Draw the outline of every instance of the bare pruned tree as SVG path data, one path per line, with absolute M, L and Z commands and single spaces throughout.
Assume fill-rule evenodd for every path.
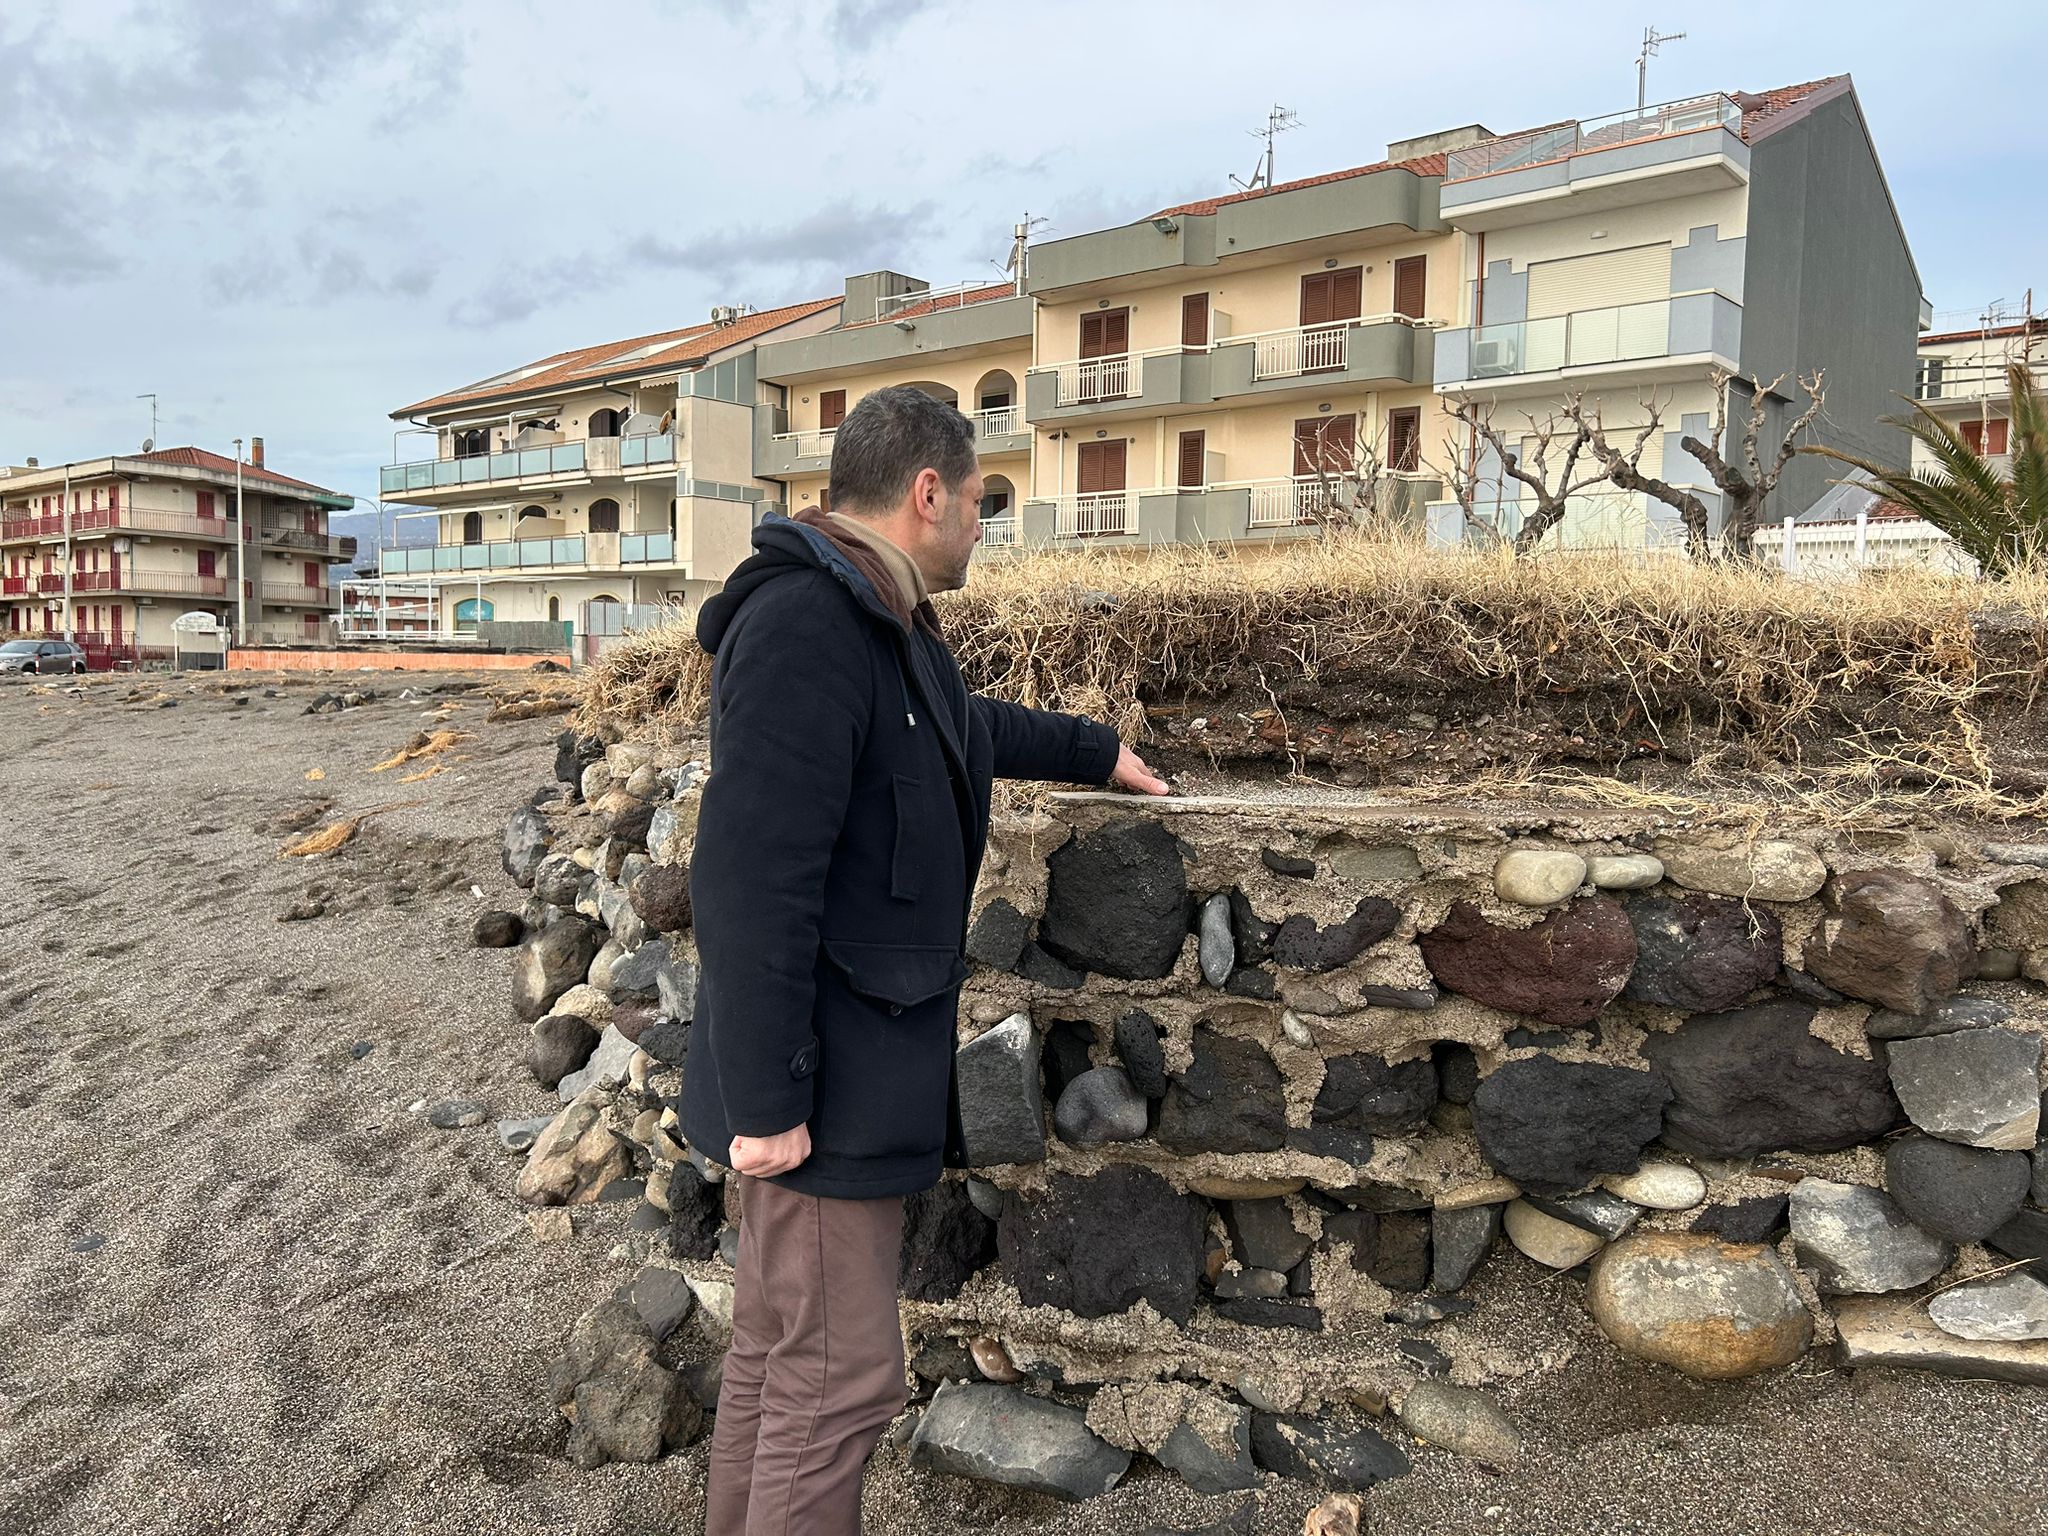
M 1578 396 L 1568 395 L 1565 410 L 1540 417 L 1524 412 L 1522 418 L 1527 430 L 1511 447 L 1493 422 L 1490 404 L 1470 397 L 1445 402 L 1450 414 L 1486 445 L 1506 476 L 1528 490 L 1535 509 L 1523 518 L 1512 544 L 1517 557 L 1533 552 L 1548 533 L 1564 519 L 1570 499 L 1609 479 L 1607 470 L 1591 452 L 1586 427 L 1577 416 Z M 1471 501 L 1477 487 L 1454 480 L 1454 492 L 1460 495 L 1468 527 L 1478 518 Z M 1467 466 L 1467 478 L 1478 478 L 1475 466 Z M 1530 445 L 1526 461 L 1520 447 L 1523 441 Z
M 1767 384 L 1751 376 L 1749 407 L 1741 437 L 1733 452 L 1723 451 L 1733 375 L 1717 368 L 1709 374 L 1716 391 L 1716 414 L 1710 442 L 1687 436 L 1681 439 L 1681 447 L 1703 466 L 1725 499 L 1724 548 L 1734 558 L 1749 558 L 1756 531 L 1763 525 L 1765 504 L 1799 446 L 1798 441 L 1825 408 L 1825 370 L 1817 368 L 1796 380 L 1808 403 L 1771 450 L 1762 448 L 1766 430 L 1766 396 L 1777 391 L 1788 375 L 1780 374 Z
M 1301 452 L 1309 461 L 1311 483 L 1296 482 L 1295 496 L 1297 513 L 1316 522 L 1325 535 L 1353 529 L 1380 534 L 1390 532 L 1406 502 L 1391 471 L 1386 434 L 1363 412 L 1353 432 L 1320 431 L 1298 443 Z M 1339 423 L 1334 419 L 1326 425 L 1333 430 Z
M 1588 413 L 1581 399 L 1569 400 L 1566 411 L 1586 434 L 1589 449 L 1602 464 L 1609 479 L 1620 489 L 1646 494 L 1676 509 L 1685 528 L 1688 553 L 1695 559 L 1705 559 L 1711 550 L 1708 508 L 1695 493 L 1641 470 L 1641 459 L 1649 443 L 1662 429 L 1662 408 L 1654 396 L 1638 398 L 1638 408 L 1644 419 L 1641 425 L 1628 429 L 1634 434 L 1625 449 L 1609 444 L 1598 408 Z

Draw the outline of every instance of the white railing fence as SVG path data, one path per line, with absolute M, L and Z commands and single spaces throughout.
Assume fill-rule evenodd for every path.
M 1128 489 L 1063 496 L 1056 500 L 1055 534 L 1060 537 L 1083 537 L 1128 534 L 1131 530 L 1137 493 Z
M 1336 325 L 1297 328 L 1258 335 L 1252 338 L 1254 345 L 1253 379 L 1261 379 L 1292 376 L 1311 371 L 1343 369 L 1347 361 L 1349 327 L 1357 322 L 1347 321 Z
M 982 538 L 981 542 L 984 548 L 1002 548 L 1013 547 L 1018 543 L 1019 521 L 1015 515 L 985 518 L 981 520 Z
M 1753 537 L 1756 556 L 1791 575 L 1818 578 L 1852 576 L 1863 570 L 1914 565 L 1963 576 L 1977 575 L 1977 563 L 1940 529 L 1920 518 L 1871 519 L 1866 511 L 1852 521 L 1801 523 L 1792 518 L 1758 530 Z
M 1141 364 L 1134 354 L 1126 353 L 1059 363 L 1054 369 L 1057 379 L 1056 404 L 1067 405 L 1127 397 L 1138 392 L 1136 386 L 1141 374 Z
M 795 457 L 829 457 L 836 432 L 836 428 L 814 429 L 776 434 L 770 440 Z
M 971 413 L 978 438 L 984 438 L 1014 434 L 1025 430 L 1024 412 L 1021 406 L 1012 405 L 982 409 Z

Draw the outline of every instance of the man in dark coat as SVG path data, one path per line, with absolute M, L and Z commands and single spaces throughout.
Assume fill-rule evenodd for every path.
M 968 418 L 918 390 L 896 386 L 867 395 L 835 433 L 828 512 L 769 519 L 754 531 L 755 552 L 699 614 L 698 640 L 715 657 L 710 718 L 712 760 L 692 863 L 692 904 L 703 972 L 683 1090 L 682 1127 L 691 1147 L 740 1175 L 742 1218 L 732 1345 L 726 1359 L 707 1489 L 707 1536 L 857 1536 L 863 1463 L 906 1397 L 896 1288 L 905 1198 L 937 1183 L 948 1151 L 958 989 L 968 971 L 961 951 L 997 777 L 1167 790 L 1106 725 L 969 694 L 928 597 L 963 585 L 980 526 L 981 474 Z

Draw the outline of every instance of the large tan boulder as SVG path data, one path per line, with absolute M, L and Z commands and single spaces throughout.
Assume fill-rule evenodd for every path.
M 1607 1247 L 1593 1262 L 1587 1293 L 1591 1313 L 1605 1334 L 1625 1353 L 1667 1365 L 1699 1379 L 1733 1379 L 1772 1370 L 1798 1359 L 1811 1343 L 1812 1323 L 1788 1268 L 1770 1246 L 1729 1243 L 1703 1233 L 1654 1233 L 1629 1236 Z
M 595 1084 L 567 1104 L 535 1142 L 516 1181 L 515 1192 L 521 1201 L 542 1206 L 578 1204 L 594 1200 L 605 1185 L 631 1171 L 631 1156 L 628 1147 L 605 1123 L 609 1093 Z

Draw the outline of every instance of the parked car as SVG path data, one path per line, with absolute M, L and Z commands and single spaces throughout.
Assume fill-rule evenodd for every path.
M 19 674 L 33 675 L 80 674 L 87 672 L 87 661 L 84 651 L 72 642 L 44 637 L 11 639 L 0 645 L 0 675 Z

